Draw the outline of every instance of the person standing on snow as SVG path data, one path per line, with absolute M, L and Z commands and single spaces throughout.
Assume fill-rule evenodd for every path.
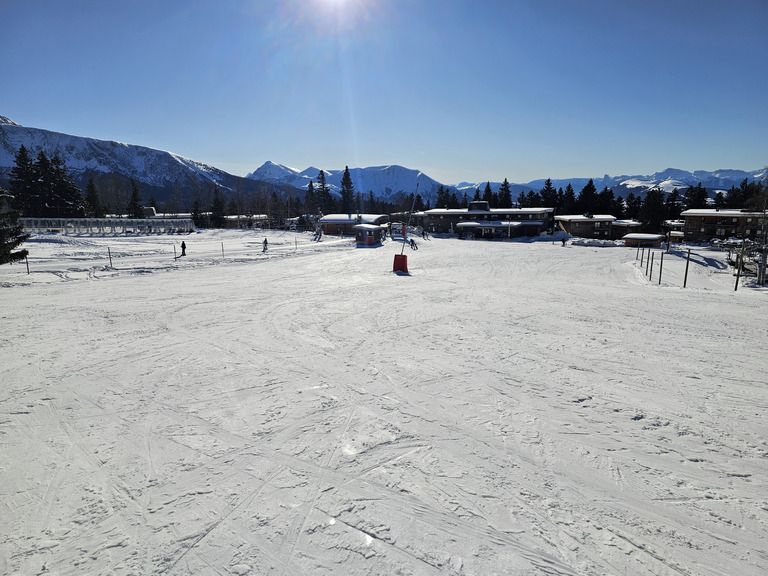
M 181 246 L 181 256 L 185 256 L 186 254 L 186 245 L 184 241 L 182 241 Z
M 268 246 L 268 242 L 266 237 L 263 242 L 263 253 L 266 253 Z

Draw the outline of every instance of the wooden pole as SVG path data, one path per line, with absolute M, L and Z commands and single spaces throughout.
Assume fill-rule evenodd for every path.
M 684 279 L 684 283 L 683 287 L 685 288 L 687 284 L 687 280 L 689 267 L 690 255 L 691 252 L 690 247 L 688 250 L 686 264 Z
M 176 249 L 175 242 L 173 246 L 174 248 L 174 260 L 178 259 L 177 258 Z
M 28 276 L 30 273 L 28 258 L 29 257 L 25 256 L 25 259 Z
M 653 268 L 654 253 L 651 253 L 650 264 L 649 280 L 653 279 L 652 278 Z
M 112 260 L 111 255 L 111 251 L 109 247 L 108 248 L 108 253 L 110 264 L 110 268 L 113 268 Z
M 649 258 L 646 259 L 646 277 L 648 274 L 651 258 L 650 257 L 650 249 L 649 252 Z
M 640 246 L 638 242 L 638 244 L 636 254 L 636 259 L 637 261 L 640 251 Z
M 224 258 L 224 249 L 223 242 L 221 242 L 221 246 L 222 258 Z
M 662 280 L 663 264 L 664 252 L 661 252 L 661 256 L 659 274 L 659 279 L 658 284 L 661 285 Z

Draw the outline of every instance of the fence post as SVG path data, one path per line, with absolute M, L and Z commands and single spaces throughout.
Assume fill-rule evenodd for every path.
M 734 291 L 737 291 L 743 264 L 743 259 L 744 255 L 745 245 L 746 244 L 745 239 L 742 239 L 742 246 L 740 255 L 738 259 L 738 263 L 736 279 L 735 284 Z
M 221 246 L 222 258 L 224 258 L 224 249 L 223 242 L 221 242 Z
M 662 250 L 661 255 L 660 265 L 659 274 L 659 279 L 658 283 L 660 286 L 662 281 L 663 263 L 664 253 Z
M 25 259 L 28 276 L 30 273 L 28 258 L 29 257 L 25 256 Z
M 652 280 L 653 267 L 654 255 L 656 254 L 652 253 L 651 252 L 650 265 L 650 271 L 648 276 L 650 281 L 651 280 Z
M 108 253 L 110 264 L 110 268 L 113 268 L 111 255 L 111 251 L 109 247 L 108 248 Z
M 689 267 L 690 255 L 691 251 L 690 247 L 688 250 L 686 264 L 684 279 L 684 283 L 683 287 L 685 288 L 687 284 L 687 280 Z

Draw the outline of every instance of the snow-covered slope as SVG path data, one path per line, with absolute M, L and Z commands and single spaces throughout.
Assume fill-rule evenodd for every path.
M 31 275 L 24 266 L 0 266 L 4 344 L 0 352 L 0 575 L 292 576 L 297 575 L 528 576 L 765 576 L 768 563 L 768 388 L 765 384 L 765 294 L 747 277 L 736 292 L 725 252 L 693 245 L 689 266 L 683 249 L 664 253 L 663 282 L 636 259 L 636 251 L 609 243 L 564 246 L 550 241 L 484 242 L 434 237 L 408 253 L 408 278 L 390 272 L 403 244 L 389 240 L 377 249 L 355 249 L 354 241 L 278 231 L 207 231 L 183 236 L 35 234 L 28 244 Z M 188 256 L 174 259 L 173 246 L 184 238 Z

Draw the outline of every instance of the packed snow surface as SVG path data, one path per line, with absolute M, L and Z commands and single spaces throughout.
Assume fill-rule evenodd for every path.
M 291 233 L 230 231 L 174 236 L 112 237 L 37 234 L 28 242 L 30 274 L 23 263 L 0 266 L 0 455 L 0 574 L 134 574 L 619 575 L 760 575 L 768 571 L 768 391 L 765 354 L 767 295 L 745 277 L 737 289 L 723 252 L 693 246 L 687 288 L 682 288 L 687 249 L 664 254 L 662 281 L 658 280 L 660 249 L 649 273 L 648 251 L 595 243 L 491 242 L 417 238 L 419 251 L 406 249 L 408 275 L 391 273 L 403 244 L 389 241 L 379 248 L 356 249 L 351 240 Z

